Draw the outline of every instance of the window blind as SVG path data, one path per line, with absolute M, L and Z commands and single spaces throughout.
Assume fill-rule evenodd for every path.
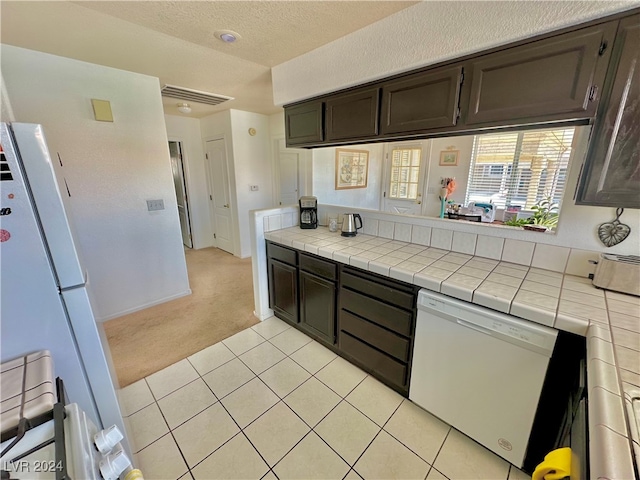
M 517 207 L 528 209 L 547 198 L 560 205 L 565 187 L 575 128 L 566 128 L 479 135 L 475 135 L 465 202 L 493 203 L 499 208 Z

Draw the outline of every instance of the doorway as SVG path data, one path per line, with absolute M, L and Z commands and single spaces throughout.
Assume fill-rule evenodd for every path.
M 184 164 L 182 143 L 178 141 L 169 141 L 169 146 L 174 186 L 176 194 L 179 217 L 181 228 L 183 244 L 189 248 L 193 248 L 191 228 L 191 223 L 189 211 L 188 198 L 184 169 Z
M 381 210 L 387 212 L 414 215 L 420 215 L 422 211 L 423 190 L 426 173 L 425 167 L 428 150 L 423 143 L 394 143 L 385 145 L 385 153 L 383 190 Z
M 210 214 L 212 222 L 214 241 L 214 245 L 219 248 L 233 254 L 233 233 L 234 225 L 231 211 L 229 179 L 228 173 L 226 147 L 224 138 L 205 141 L 205 156 L 209 195 Z
M 297 204 L 299 197 L 310 194 L 312 178 L 311 177 L 311 153 L 303 149 L 287 148 L 284 138 L 274 139 L 274 155 L 275 159 L 273 171 L 274 173 L 274 198 L 277 206 Z

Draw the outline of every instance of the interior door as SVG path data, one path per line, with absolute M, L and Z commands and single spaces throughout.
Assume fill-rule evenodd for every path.
M 181 143 L 176 141 L 169 141 L 170 154 L 173 176 L 174 186 L 176 193 L 179 217 L 182 232 L 183 244 L 190 248 L 193 248 L 187 194 Z
M 207 172 L 209 179 L 209 191 L 210 209 L 212 216 L 212 223 L 214 231 L 214 242 L 217 247 L 230 253 L 233 253 L 233 241 L 232 237 L 233 227 L 233 220 L 230 205 L 229 183 L 227 165 L 226 149 L 224 139 L 206 141 L 206 152 Z
M 425 176 L 426 150 L 421 144 L 411 143 L 394 143 L 385 146 L 385 177 L 383 188 L 382 209 L 387 212 L 414 215 L 420 215 L 422 211 L 423 188 Z
M 284 139 L 278 139 L 274 141 L 274 153 L 276 158 L 274 175 L 275 181 L 275 200 L 280 205 L 287 205 L 296 204 L 300 196 L 311 194 L 311 177 L 311 155 L 308 150 L 292 148 L 287 148 Z

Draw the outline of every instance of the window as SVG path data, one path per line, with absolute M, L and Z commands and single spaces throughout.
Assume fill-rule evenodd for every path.
M 565 128 L 479 135 L 475 136 L 465 202 L 494 203 L 498 208 L 519 207 L 523 209 L 530 209 L 540 201 L 549 197 L 559 205 L 564 191 L 572 143 L 575 128 Z
M 416 200 L 418 195 L 418 187 L 420 178 L 421 148 L 393 148 L 392 155 L 391 170 L 389 192 L 389 198 L 396 199 Z

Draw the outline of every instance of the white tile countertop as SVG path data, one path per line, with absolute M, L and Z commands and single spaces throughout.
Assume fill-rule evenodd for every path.
M 588 384 L 589 394 L 589 433 L 591 478 L 624 479 L 640 478 L 631 456 L 636 456 L 636 464 L 640 464 L 640 443 L 636 431 L 630 427 L 636 423 L 632 411 L 632 400 L 640 397 L 640 298 L 596 289 L 590 279 L 515 263 L 517 259 L 503 256 L 498 260 L 363 234 L 352 237 L 344 237 L 323 227 L 313 230 L 295 227 L 264 233 L 267 240 L 409 283 L 528 320 L 587 337 Z

